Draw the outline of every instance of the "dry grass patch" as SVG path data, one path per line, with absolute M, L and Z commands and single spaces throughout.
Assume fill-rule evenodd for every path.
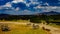
M 30 26 L 26 27 L 26 25 L 22 25 L 16 24 L 8 24 L 9 28 L 10 26 L 11 31 L 5 32 L 1 31 L 1 28 L 0 30 L 0 34 L 48 34 L 48 33 L 41 29 L 32 29 L 32 27 Z

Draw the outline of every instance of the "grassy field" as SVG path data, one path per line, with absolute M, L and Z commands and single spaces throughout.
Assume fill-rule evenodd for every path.
M 20 20 L 12 21 L 0 20 L 0 22 L 15 22 L 26 23 L 30 22 L 30 20 Z
M 40 28 L 38 29 L 34 29 L 30 26 L 24 25 L 12 24 L 8 24 L 8 26 L 9 26 L 11 31 L 5 32 L 1 31 L 1 28 L 0 30 L 0 34 L 49 34 L 47 32 Z
M 51 26 L 58 28 L 60 28 L 60 25 L 52 24 L 48 24 Z
M 14 24 L 13 22 L 25 23 L 28 23 L 30 21 L 28 20 L 29 21 L 25 20 L 11 21 L 6 21 L 2 20 L 4 21 L 0 21 L 1 22 L 11 22 L 13 23 L 7 23 L 10 28 L 10 31 L 4 32 L 1 30 L 1 27 L 0 28 L 0 34 L 50 34 L 50 33 L 40 28 L 38 29 L 34 29 L 32 28 L 34 27 L 25 25 L 19 24 Z M 59 26 L 55 24 L 48 24 L 51 26 L 55 27 L 60 28 L 60 26 Z M 0 22 L 0 26 L 1 26 L 1 24 Z M 44 21 L 43 20 L 43 22 L 44 22 Z M 4 24 L 5 23 L 3 23 L 3 24 Z

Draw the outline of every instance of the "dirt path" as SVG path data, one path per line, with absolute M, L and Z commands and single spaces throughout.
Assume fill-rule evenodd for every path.
M 43 24 L 39 24 L 39 25 L 42 29 L 43 25 L 46 29 L 50 29 L 50 33 L 53 34 L 60 34 L 60 29 L 59 28 L 55 28 L 55 27 Z M 25 25 L 29 23 L 24 23 L 12 22 L 0 22 L 1 23 L 8 23 L 19 24 Z
M 41 29 L 43 27 L 45 27 L 45 29 L 49 29 L 51 34 L 60 34 L 60 29 L 58 28 L 53 27 L 53 26 L 42 24 L 40 24 Z
M 48 25 L 44 25 L 44 27 L 51 30 L 50 33 L 53 34 L 60 34 L 60 29 L 58 28 L 53 27 Z

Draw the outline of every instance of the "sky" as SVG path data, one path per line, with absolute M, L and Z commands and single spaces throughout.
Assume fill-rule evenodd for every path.
M 27 15 L 40 13 L 45 12 L 53 11 L 60 12 L 60 0 L 0 0 L 0 14 L 3 14 L 1 13 L 5 14 L 18 15 Z

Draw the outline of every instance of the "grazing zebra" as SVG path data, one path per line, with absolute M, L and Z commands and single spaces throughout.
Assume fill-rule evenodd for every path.
M 39 25 L 33 24 L 33 29 L 38 29 L 39 27 Z
M 43 30 L 49 31 L 51 30 L 44 27 L 42 27 Z
M 3 25 L 5 24 L 1 25 L 1 30 L 4 31 L 10 31 L 9 27 L 7 26 L 9 25 Z

